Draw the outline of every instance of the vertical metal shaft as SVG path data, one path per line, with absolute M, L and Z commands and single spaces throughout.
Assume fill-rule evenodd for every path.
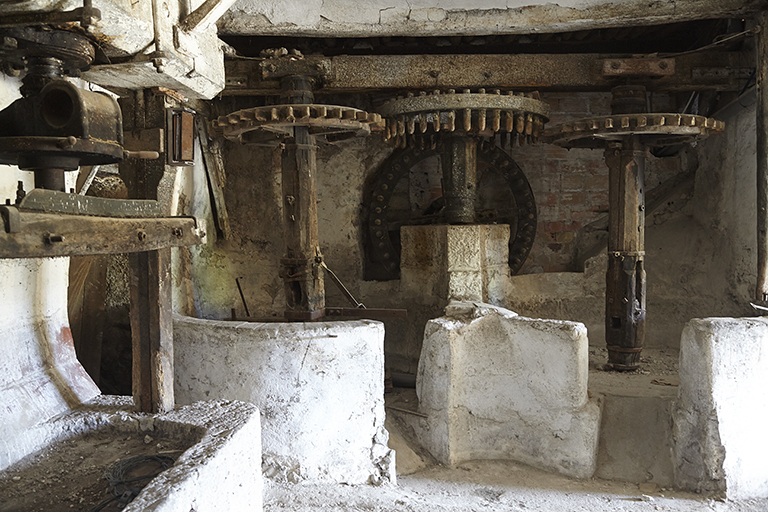
M 647 149 L 637 135 L 628 135 L 608 144 L 605 153 L 605 160 L 609 170 L 609 218 L 608 267 L 606 277 L 606 341 L 609 354 L 608 365 L 617 370 L 632 370 L 638 368 L 645 335 L 646 275 L 644 267 L 644 228 L 645 214 L 644 189 L 645 161 Z M 642 113 L 646 108 L 645 88 L 641 86 L 621 86 L 612 89 L 612 115 Z
M 606 149 L 605 159 L 609 169 L 609 217 L 608 266 L 606 278 L 606 339 L 610 365 L 616 370 L 631 370 L 638 367 L 644 341 L 646 278 L 644 266 L 644 170 L 646 149 L 636 136 L 630 136 Z
M 756 134 L 757 173 L 756 177 L 757 191 L 757 269 L 756 298 L 759 302 L 768 300 L 768 131 L 768 13 L 763 12 L 759 17 L 760 31 L 758 35 L 757 68 L 757 89 Z
M 446 222 L 450 224 L 471 224 L 475 222 L 475 216 L 474 205 L 476 193 L 477 139 L 474 137 L 466 136 L 454 136 L 447 138 L 444 149 L 441 154 L 441 161 Z
M 282 179 L 285 245 L 285 255 L 281 262 L 281 275 L 283 279 L 287 305 L 285 318 L 297 320 L 312 320 L 323 316 L 325 304 L 324 283 L 318 233 L 316 171 L 316 144 L 307 126 L 295 126 L 293 141 L 285 144 L 282 156 Z M 313 100 L 309 81 L 300 77 L 288 77 L 283 80 L 284 98 L 291 103 L 311 103 Z

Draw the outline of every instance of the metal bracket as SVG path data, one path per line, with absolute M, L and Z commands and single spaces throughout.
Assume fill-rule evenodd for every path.
M 194 111 L 187 109 L 176 109 L 172 108 L 167 110 L 167 122 L 166 127 L 167 141 L 166 146 L 167 164 L 175 166 L 194 166 L 195 115 Z
M 632 58 L 628 59 L 604 59 L 602 65 L 602 76 L 607 77 L 655 77 L 672 76 L 675 72 L 675 60 L 671 58 L 663 59 L 658 58 L 654 59 L 650 58 Z

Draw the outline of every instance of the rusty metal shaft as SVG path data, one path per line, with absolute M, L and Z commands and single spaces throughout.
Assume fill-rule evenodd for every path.
M 618 370 L 631 370 L 639 367 L 640 355 L 644 342 L 646 308 L 646 275 L 644 265 L 644 169 L 647 150 L 637 136 L 626 136 L 623 141 L 610 144 L 605 153 L 605 161 L 609 168 L 609 219 L 608 268 L 606 278 L 606 339 L 610 366 Z

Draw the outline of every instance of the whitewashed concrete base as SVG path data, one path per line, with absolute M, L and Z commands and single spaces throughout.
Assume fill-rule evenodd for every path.
M 94 432 L 113 433 L 116 439 L 127 436 L 143 436 L 157 431 L 161 436 L 190 441 L 191 446 L 183 452 L 172 466 L 150 481 L 133 501 L 124 508 L 124 512 L 181 512 L 215 510 L 261 512 L 263 489 L 260 450 L 256 449 L 260 443 L 260 423 L 259 412 L 255 406 L 241 402 L 219 401 L 200 402 L 162 414 L 146 414 L 133 412 L 132 397 L 98 396 L 73 411 L 37 425 L 31 430 L 43 446 L 67 440 L 76 441 L 78 437 Z
M 731 499 L 768 497 L 768 442 L 765 437 L 768 430 L 768 320 L 763 318 L 709 318 L 691 320 L 685 328 L 681 340 L 680 369 L 680 386 L 674 415 L 675 457 L 675 479 L 678 486 L 690 490 L 709 493 L 719 493 Z
M 335 322 L 293 323 L 258 323 L 204 320 L 187 317 L 174 317 L 175 392 L 178 403 L 188 403 L 202 399 L 221 398 L 242 400 L 256 404 L 262 412 L 263 475 L 276 480 L 345 482 L 350 484 L 395 482 L 394 453 L 387 447 L 388 435 L 384 427 L 383 324 L 370 320 Z
M 29 454 L 41 449 L 48 441 L 40 437 L 35 427 L 58 415 L 66 414 L 76 407 L 98 395 L 99 390 L 77 359 L 67 316 L 67 294 L 69 258 L 0 260 L 0 279 L 4 301 L 0 313 L 0 416 L 0 471 Z
M 523 318 L 510 311 L 485 304 L 453 301 L 446 309 L 446 315 L 427 323 L 417 379 L 420 412 L 427 415 L 428 419 L 410 420 L 422 444 L 442 463 L 453 464 L 474 459 L 504 459 L 518 461 L 578 478 L 588 478 L 595 472 L 600 413 L 597 401 L 589 401 L 587 394 L 588 347 L 585 327 L 580 323 Z

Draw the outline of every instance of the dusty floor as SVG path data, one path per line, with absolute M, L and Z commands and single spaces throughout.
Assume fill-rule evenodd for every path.
M 437 466 L 406 476 L 398 477 L 398 485 L 377 487 L 367 486 L 280 484 L 265 482 L 264 511 L 328 511 L 415 512 L 454 511 L 458 512 L 517 511 L 575 512 L 579 511 L 644 512 L 656 511 L 685 512 L 713 511 L 722 512 L 768 512 L 768 500 L 721 501 L 692 494 L 651 487 L 641 489 L 635 484 L 592 479 L 581 481 L 547 473 L 519 464 L 503 461 L 473 461 L 451 468 Z
M 154 432 L 144 434 L 109 431 L 99 431 L 55 444 L 23 459 L 13 466 L 0 473 L 0 512 L 27 512 L 40 511 L 49 512 L 78 511 L 87 512 L 103 501 L 113 496 L 108 483 L 103 477 L 105 472 L 114 462 L 138 455 L 163 454 L 176 458 L 197 440 L 171 439 L 160 437 Z M 136 468 L 135 476 L 156 473 L 161 468 L 154 462 Z M 116 501 L 99 510 L 108 511 L 120 510 Z

